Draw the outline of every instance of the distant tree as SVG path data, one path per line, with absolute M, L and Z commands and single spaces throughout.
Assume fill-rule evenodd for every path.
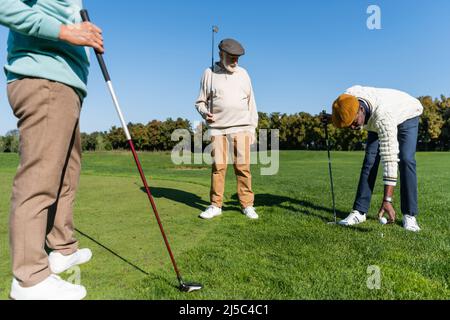
M 19 151 L 19 139 L 20 141 L 19 135 L 19 131 L 17 130 L 11 130 L 6 133 L 5 137 L 3 137 L 1 144 L 2 151 L 6 153 L 18 153 Z
M 148 131 L 146 126 L 140 123 L 136 124 L 134 124 L 130 126 L 130 133 L 133 139 L 133 143 L 134 143 L 137 150 L 146 151 L 150 150 L 150 144 Z
M 104 132 L 98 132 L 95 138 L 96 138 L 96 151 L 104 151 L 111 150 L 112 148 L 110 145 L 109 143 L 109 146 L 106 140 L 106 133 Z
M 89 134 L 83 133 L 81 135 L 81 140 L 82 150 L 85 151 L 96 151 L 97 149 L 97 139 L 98 133 L 93 133 Z
M 280 150 L 322 150 L 326 149 L 324 128 L 320 120 L 320 116 L 302 112 L 294 114 L 287 114 L 275 112 L 270 114 L 259 112 L 259 122 L 257 130 L 257 138 L 259 138 L 259 131 L 265 129 L 279 129 Z M 141 151 L 171 151 L 180 141 L 172 141 L 172 133 L 178 129 L 187 129 L 192 136 L 200 133 L 206 139 L 207 126 L 205 122 L 192 129 L 192 124 L 186 119 L 179 118 L 175 120 L 169 118 L 164 121 L 153 120 L 144 125 L 140 123 L 134 124 L 129 122 L 128 126 L 133 138 L 136 148 Z M 419 98 L 424 107 L 424 114 L 420 117 L 419 138 L 419 150 L 450 150 L 450 98 L 442 96 L 437 100 L 427 96 Z M 82 142 L 83 150 L 120 150 L 129 148 L 122 128 L 113 127 L 107 132 L 95 132 L 91 134 L 82 134 Z M 364 149 L 368 131 L 354 131 L 346 129 L 338 129 L 329 124 L 328 128 L 330 144 L 333 150 L 351 151 Z M 18 148 L 18 138 L 12 134 L 0 139 L 0 151 L 10 152 Z M 204 141 L 203 147 L 207 147 L 208 141 Z M 269 149 L 271 139 L 267 139 Z
M 118 128 L 114 126 L 110 129 L 110 130 L 106 136 L 106 141 L 111 145 L 113 150 L 122 150 L 127 148 L 127 143 L 126 138 L 124 132 L 122 128 Z
M 161 129 L 162 123 L 161 121 L 153 120 L 146 125 L 149 144 L 149 149 L 147 150 L 153 151 L 162 150 L 161 135 Z
M 439 112 L 438 102 L 428 96 L 419 98 L 419 99 L 424 107 L 424 112 L 420 119 L 419 138 L 419 148 L 426 150 L 434 150 L 439 143 L 439 139 L 441 135 L 441 129 L 443 126 L 444 122 Z
M 193 136 L 192 126 L 190 122 L 186 120 L 179 118 L 175 121 L 169 118 L 162 123 L 160 136 L 161 146 L 162 150 L 168 151 L 173 149 L 177 143 L 176 141 L 172 141 L 172 133 L 177 129 L 184 129 L 189 131 Z
M 449 151 L 450 149 L 450 98 L 444 97 L 446 96 L 441 96 L 441 100 L 437 102 L 439 106 L 438 109 L 442 117 L 443 122 L 441 130 L 441 134 L 440 139 L 441 150 Z

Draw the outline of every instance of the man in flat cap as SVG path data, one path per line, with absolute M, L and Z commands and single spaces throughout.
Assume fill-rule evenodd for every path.
M 423 112 L 423 107 L 420 101 L 404 92 L 391 89 L 385 89 L 357 86 L 349 89 L 334 102 L 332 120 L 334 125 L 338 128 L 349 128 L 353 130 L 360 130 L 364 128 L 369 131 L 365 157 L 356 198 L 352 213 L 339 224 L 346 226 L 356 225 L 366 221 L 366 216 L 369 210 L 380 161 L 384 164 L 384 197 L 379 213 L 380 220 L 386 213 L 389 217 L 389 223 L 394 223 L 396 215 L 393 205 L 394 188 L 397 184 L 398 168 L 400 172 L 401 188 L 401 208 L 403 215 L 403 225 L 406 230 L 416 232 L 421 231 L 416 218 L 418 214 L 418 187 L 415 156 L 418 138 L 419 118 Z
M 252 178 L 250 168 L 250 154 L 251 146 L 255 141 L 255 133 L 258 123 L 258 117 L 257 108 L 250 78 L 246 70 L 237 65 L 239 58 L 246 52 L 240 43 L 232 39 L 225 39 L 219 44 L 220 54 L 220 61 L 214 65 L 214 70 L 209 68 L 204 72 L 201 82 L 200 93 L 195 105 L 198 111 L 208 124 L 208 130 L 212 143 L 212 156 L 213 160 L 210 199 L 212 205 L 199 215 L 203 219 L 212 219 L 222 214 L 225 180 L 228 162 L 228 152 L 232 154 L 234 169 L 237 179 L 237 191 L 243 214 L 254 220 L 259 218 L 254 207 L 254 194 L 252 190 Z

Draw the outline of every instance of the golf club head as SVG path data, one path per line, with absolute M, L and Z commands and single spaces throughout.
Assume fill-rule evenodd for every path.
M 179 286 L 180 291 L 187 293 L 191 293 L 192 292 L 201 290 L 203 287 L 203 285 L 202 284 L 194 283 L 188 283 L 180 282 L 180 288 Z
M 219 27 L 217 26 L 213 26 L 213 31 L 214 33 L 218 33 L 219 31 Z

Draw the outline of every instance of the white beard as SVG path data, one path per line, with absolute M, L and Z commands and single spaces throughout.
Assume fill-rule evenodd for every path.
M 235 73 L 237 71 L 237 67 L 239 66 L 235 65 L 237 66 L 233 66 L 225 64 L 224 63 L 224 67 L 228 72 L 233 73 Z

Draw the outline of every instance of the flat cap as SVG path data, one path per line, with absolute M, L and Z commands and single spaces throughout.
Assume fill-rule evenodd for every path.
M 344 94 L 339 96 L 337 100 L 333 103 L 333 110 L 332 119 L 333 123 L 336 128 L 345 128 L 350 127 L 352 123 L 356 117 L 358 113 L 359 107 L 359 103 L 358 98 L 348 94 Z
M 245 54 L 245 50 L 241 44 L 237 41 L 233 39 L 225 39 L 221 41 L 219 45 L 219 49 L 230 55 L 237 56 L 241 56 Z

